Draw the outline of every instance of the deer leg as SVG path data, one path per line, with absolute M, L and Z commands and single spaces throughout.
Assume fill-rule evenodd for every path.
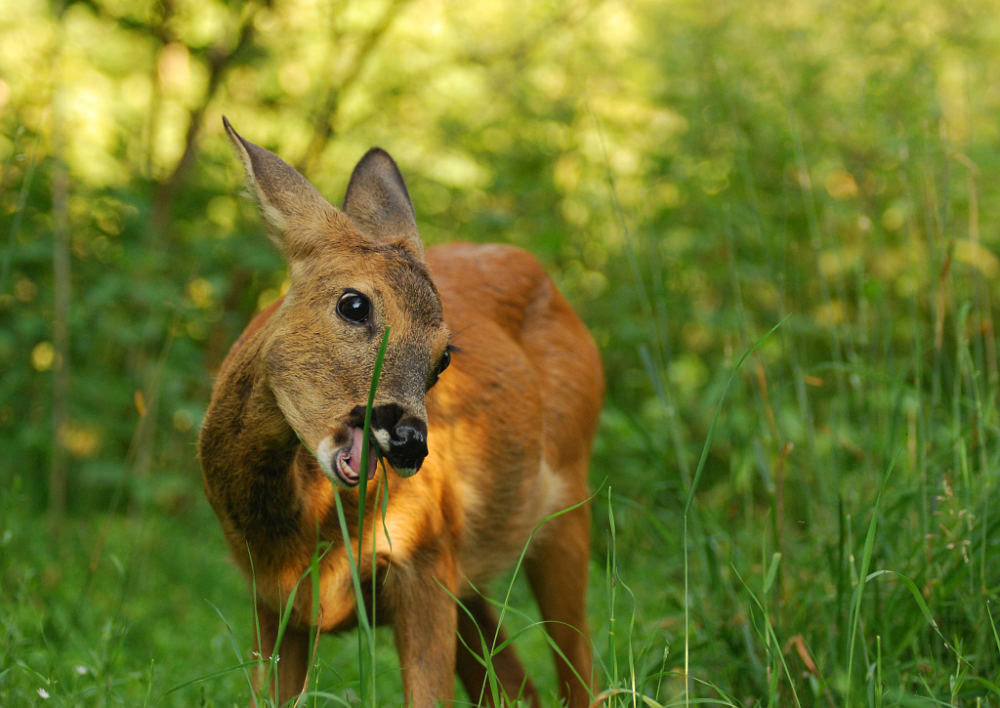
M 477 705 L 494 706 L 493 693 L 488 683 L 488 671 L 482 660 L 482 652 L 489 653 L 491 647 L 502 644 L 507 640 L 499 627 L 495 612 L 486 599 L 477 595 L 462 601 L 462 606 L 458 608 L 458 619 L 457 672 L 468 694 L 470 701 Z M 501 703 L 519 699 L 529 701 L 533 707 L 538 708 L 540 704 L 536 690 L 526 673 L 511 644 L 487 659 L 501 688 Z
M 560 695 L 567 706 L 587 706 L 591 700 L 593 688 L 590 641 L 586 618 L 586 603 L 589 554 L 590 523 L 589 508 L 584 506 L 549 521 L 538 538 L 534 539 L 526 564 L 527 576 L 549 634 L 562 654 L 553 651 L 559 683 Z
M 456 653 L 456 604 L 453 597 L 455 587 L 453 562 L 441 560 L 438 565 L 447 567 L 446 572 L 422 571 L 418 569 L 396 569 L 398 584 L 393 600 L 395 609 L 393 621 L 396 647 L 401 666 L 404 689 L 404 705 L 416 708 L 429 708 L 437 704 L 448 705 L 453 700 Z
M 261 666 L 256 677 L 255 690 L 260 691 L 262 687 L 276 697 L 278 706 L 283 705 L 304 690 L 306 681 L 309 657 L 309 632 L 287 625 L 279 644 L 277 644 L 280 619 L 277 614 L 258 600 L 256 607 L 260 632 L 255 648 L 265 662 Z M 274 655 L 278 656 L 276 672 L 266 660 Z

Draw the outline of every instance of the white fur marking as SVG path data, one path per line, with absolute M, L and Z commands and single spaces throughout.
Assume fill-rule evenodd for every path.
M 332 436 L 327 436 L 321 441 L 316 450 L 315 454 L 323 470 L 329 475 L 334 474 L 333 466 L 333 459 L 336 451 L 333 448 Z
M 259 201 L 261 209 L 266 220 L 277 230 L 283 232 L 287 230 L 287 220 L 282 212 L 265 199 L 258 188 Z
M 372 433 L 381 450 L 384 454 L 388 454 L 390 447 L 390 434 L 387 430 L 379 428 L 374 428 Z
M 559 477 L 543 458 L 539 470 L 537 491 L 535 497 L 539 501 L 536 509 L 538 513 L 537 522 L 552 514 L 562 510 L 568 505 L 567 498 L 567 483 Z

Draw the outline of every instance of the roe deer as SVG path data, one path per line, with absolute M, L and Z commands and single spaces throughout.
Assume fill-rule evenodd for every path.
M 473 702 L 492 702 L 480 653 L 483 640 L 503 642 L 492 605 L 479 594 L 493 576 L 513 566 L 535 527 L 552 514 L 579 505 L 542 525 L 529 544 L 525 571 L 552 640 L 561 698 L 572 707 L 586 705 L 594 688 L 585 611 L 589 548 L 588 463 L 604 391 L 600 357 L 588 332 L 532 256 L 511 246 L 454 244 L 423 250 L 407 188 L 394 161 L 381 149 L 371 149 L 354 168 L 341 210 L 330 205 L 308 181 L 274 154 L 243 139 L 223 120 L 269 232 L 288 260 L 290 284 L 287 294 L 255 317 L 229 352 L 218 375 L 198 442 L 204 486 L 237 563 L 252 580 L 259 625 L 257 651 L 265 658 L 280 654 L 274 691 L 281 704 L 304 690 L 310 658 L 310 627 L 331 632 L 356 625 L 356 603 L 345 541 L 356 551 L 361 534 L 360 573 L 379 621 L 392 622 L 407 705 L 451 704 L 456 672 Z M 519 698 L 538 706 L 538 694 L 509 645 L 490 659 L 507 702 Z M 363 419 L 378 352 L 387 326 L 390 332 L 372 412 L 371 461 L 362 470 Z M 300 582 L 320 546 L 317 608 L 314 612 L 313 581 Z M 341 535 L 334 495 L 341 495 L 351 538 Z M 358 530 L 359 481 L 368 483 L 363 528 Z M 276 649 L 281 613 L 294 591 L 289 622 Z

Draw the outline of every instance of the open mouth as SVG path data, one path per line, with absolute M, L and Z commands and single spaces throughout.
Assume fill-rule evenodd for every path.
M 361 469 L 363 449 L 363 429 L 356 427 L 351 427 L 351 442 L 335 452 L 332 463 L 333 471 L 342 483 L 352 487 L 357 485 L 361 478 Z M 379 457 L 378 446 L 374 440 L 369 440 L 366 477 L 370 480 L 374 478 Z

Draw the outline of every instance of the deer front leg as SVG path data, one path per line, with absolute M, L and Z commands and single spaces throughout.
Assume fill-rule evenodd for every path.
M 404 571 L 408 579 L 397 578 L 400 583 L 395 599 L 394 629 L 396 647 L 401 665 L 405 705 L 414 708 L 429 708 L 439 703 L 443 705 L 451 704 L 454 694 L 456 647 L 457 608 L 453 598 L 455 590 L 454 563 L 449 559 L 439 559 L 437 572 Z
M 265 690 L 277 699 L 277 705 L 281 706 L 304 690 L 306 681 L 309 655 L 309 632 L 287 626 L 279 644 L 276 646 L 280 622 L 279 615 L 259 601 L 256 604 L 260 634 L 256 644 L 256 650 L 264 661 L 257 673 L 255 684 L 255 691 Z M 266 660 L 274 655 L 278 656 L 276 672 Z

